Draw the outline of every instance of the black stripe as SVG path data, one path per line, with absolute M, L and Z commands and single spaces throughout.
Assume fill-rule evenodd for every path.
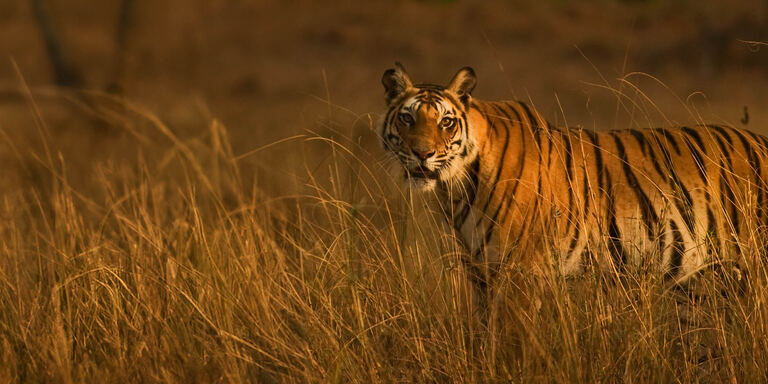
M 526 127 L 520 116 L 514 108 L 507 104 L 506 106 L 510 107 L 509 109 L 515 116 L 520 125 L 522 149 L 522 152 L 520 156 L 521 160 L 521 164 L 519 166 L 519 171 L 514 180 L 514 184 L 510 193 L 509 196 L 504 195 L 502 203 L 506 209 L 504 215 L 501 220 L 501 222 L 505 222 L 507 217 L 512 210 L 508 208 L 514 200 L 518 188 L 520 184 L 520 179 L 524 171 L 526 164 L 526 154 L 527 150 L 526 139 Z M 515 121 L 507 114 L 506 110 L 499 108 L 500 112 L 510 119 L 510 121 Z M 523 233 L 522 232 L 518 235 L 522 237 Z
M 610 246 L 611 255 L 615 258 L 623 256 L 619 252 L 616 241 L 618 241 L 618 228 L 615 221 L 615 206 L 613 205 L 612 196 L 609 195 L 610 191 L 606 188 L 605 171 L 602 155 L 602 149 L 599 142 L 599 136 L 595 131 L 585 130 L 593 144 L 595 156 L 597 177 L 598 181 L 598 189 L 595 195 L 596 196 L 604 195 L 607 200 L 608 208 L 609 230 L 609 235 L 612 239 Z M 598 200 L 595 205 L 595 209 L 600 210 L 600 204 Z M 610 180 L 608 180 L 608 184 L 610 184 Z M 599 217 L 599 213 L 595 215 Z
M 629 163 L 624 145 L 616 133 L 612 131 L 612 136 L 613 136 L 627 181 L 634 193 L 640 204 L 642 217 L 648 236 L 649 240 L 653 240 L 654 235 L 653 231 L 658 221 L 658 218 L 650 200 L 642 189 Z
M 724 136 L 720 133 L 713 135 L 721 151 L 721 156 L 726 159 L 727 162 L 729 166 L 729 169 L 733 169 L 733 166 L 729 151 L 724 142 L 723 141 Z
M 747 139 L 738 129 L 730 128 L 739 139 L 747 151 L 748 159 L 754 181 L 755 187 L 757 190 L 757 207 L 756 211 L 758 222 L 763 222 L 763 209 L 765 202 L 764 190 L 762 180 L 760 175 L 761 163 L 752 146 Z
M 532 224 L 536 217 L 538 207 L 542 199 L 541 193 L 542 185 L 542 169 L 543 161 L 542 157 L 541 140 L 540 138 L 542 130 L 537 130 L 534 134 L 536 138 L 539 155 L 538 158 L 538 174 L 537 187 L 536 194 L 534 198 L 534 205 L 531 211 L 531 216 L 525 220 L 521 229 L 521 236 L 527 232 L 529 226 Z M 515 186 L 519 185 L 519 179 L 518 181 Z M 550 150 L 551 148 L 551 142 L 550 144 Z
M 681 155 L 681 152 L 676 139 L 675 139 L 673 134 L 668 131 L 667 129 L 661 128 L 656 128 L 655 130 L 662 133 L 666 139 L 667 143 L 671 144 L 672 147 L 677 155 Z
M 671 231 L 673 236 L 672 253 L 670 258 L 670 262 L 669 271 L 667 277 L 671 279 L 675 278 L 679 271 L 680 266 L 681 266 L 685 248 L 684 241 L 681 233 L 678 226 L 675 221 L 671 220 L 670 223 Z
M 652 162 L 654 168 L 659 176 L 663 179 L 667 179 L 667 175 L 662 170 L 655 152 L 651 144 L 645 136 L 651 130 L 640 131 L 634 130 L 630 130 L 633 136 L 643 148 L 647 147 L 648 151 L 647 155 Z M 643 153 L 646 154 L 645 150 Z
M 467 191 L 468 195 L 465 203 L 454 219 L 454 228 L 460 231 L 474 203 L 478 189 L 479 160 L 478 156 L 471 164 L 469 168 L 469 180 L 470 184 Z
M 569 187 L 573 179 L 573 171 L 572 167 L 573 159 L 571 139 L 570 134 L 566 134 L 561 131 L 561 137 L 563 141 L 565 148 L 565 154 L 566 168 L 567 180 Z
M 733 224 L 734 229 L 738 232 L 739 225 L 738 220 L 738 209 L 735 202 L 735 195 L 726 177 L 725 168 L 721 160 L 720 164 L 721 168 L 720 173 L 720 178 L 721 200 L 723 208 L 730 207 L 730 219 Z M 738 240 L 735 233 L 732 233 L 732 237 L 737 244 Z M 725 194 L 722 194 L 724 190 Z M 730 171 L 732 171 L 731 167 Z
M 514 120 L 505 110 L 500 107 L 496 107 L 508 120 L 510 123 L 516 121 L 520 124 L 521 132 L 521 136 L 520 140 L 522 145 L 522 148 L 520 156 L 521 162 L 518 174 L 515 179 L 515 185 L 513 186 L 512 195 L 514 196 L 515 193 L 519 184 L 519 180 L 522 175 L 525 166 L 526 158 L 526 154 L 527 150 L 526 145 L 525 127 L 520 117 L 514 109 L 509 110 L 514 113 L 517 120 Z M 508 138 L 512 131 L 508 129 Z
M 582 216 L 585 221 L 589 217 L 590 201 L 591 201 L 589 197 L 590 187 L 591 183 L 589 181 L 589 176 L 587 170 L 587 166 L 586 164 L 582 166 L 583 188 L 582 192 L 584 200 L 584 206 Z M 584 154 L 582 151 L 582 157 Z
M 599 145 L 598 138 L 596 132 L 589 130 L 583 130 L 588 135 L 592 143 L 595 156 L 597 176 L 598 180 L 598 186 L 599 190 L 603 190 L 603 171 L 604 173 L 602 154 L 602 150 Z
M 720 243 L 717 223 L 713 213 L 709 206 L 707 208 L 707 216 L 708 224 L 707 235 L 709 239 L 711 244 L 709 248 L 711 254 L 719 256 L 720 254 Z
M 757 156 L 758 168 L 755 170 L 758 183 L 757 187 L 758 191 L 758 200 L 756 209 L 759 223 L 764 225 L 766 222 L 766 209 L 768 209 L 765 195 L 768 191 L 768 186 L 764 174 L 765 169 L 761 160 L 766 156 L 766 151 L 768 147 L 763 147 L 760 140 L 765 138 L 756 134 L 748 130 L 743 131 L 750 135 L 758 148 L 759 153 Z
M 516 102 L 524 111 L 529 123 L 529 125 L 532 129 L 531 135 L 533 133 L 536 144 L 536 149 L 538 152 L 538 174 L 537 189 L 532 214 L 535 215 L 539 202 L 541 199 L 540 195 L 541 189 L 541 180 L 542 154 L 543 156 L 541 138 L 542 130 L 538 120 L 536 119 L 531 110 L 526 103 L 522 102 Z M 521 230 L 521 235 L 525 233 L 529 224 L 533 221 L 533 216 L 527 220 L 524 221 L 524 224 Z M 519 184 L 519 180 L 516 185 Z
M 619 270 L 622 270 L 626 262 L 627 255 L 621 241 L 620 233 L 617 222 L 615 202 L 615 198 L 613 194 L 612 182 L 610 173 L 606 172 L 606 179 L 607 183 L 606 190 L 608 205 L 609 237 L 609 249 L 615 264 Z
M 527 232 L 529 227 L 534 221 L 537 217 L 537 213 L 538 207 L 542 199 L 540 194 L 541 186 L 541 173 L 539 173 L 539 180 L 537 189 L 537 193 L 534 199 L 534 203 L 533 207 L 530 211 L 530 216 L 526 216 L 526 218 L 523 223 L 523 226 L 521 227 L 520 236 L 524 236 Z M 538 167 L 541 169 L 541 166 Z
M 500 224 L 498 220 L 498 216 L 501 211 L 502 206 L 504 206 L 506 202 L 505 196 L 503 196 L 502 201 L 492 215 L 487 216 L 488 222 L 488 226 L 486 229 L 484 236 L 484 243 L 488 244 L 493 234 L 495 225 Z
M 498 128 L 496 124 L 493 124 L 493 123 L 492 119 L 496 116 L 492 117 L 489 113 L 488 107 L 482 109 L 481 113 L 482 113 L 483 117 L 490 127 L 491 128 L 489 131 L 488 138 L 489 142 L 492 142 L 497 139 L 499 134 L 498 132 Z M 493 135 L 493 139 L 491 139 L 491 132 Z
M 541 127 L 538 120 L 535 118 L 531 110 L 527 105 L 526 103 L 521 102 L 517 102 L 517 106 L 518 104 L 524 111 L 527 117 L 532 128 L 536 129 L 537 130 Z
M 677 198 L 675 200 L 675 204 L 683 219 L 686 226 L 690 233 L 694 233 L 694 225 L 695 219 L 693 209 L 692 200 L 689 192 L 678 176 L 669 152 L 658 137 L 654 135 L 654 137 L 659 148 L 662 153 L 666 168 L 668 172 L 670 185 Z M 678 154 L 680 153 L 678 147 Z
M 759 150 L 763 151 L 764 152 L 768 147 L 767 147 L 763 145 L 768 143 L 764 142 L 765 138 L 761 135 L 755 134 L 754 132 L 747 130 L 743 130 L 743 132 L 744 132 L 750 136 L 756 144 Z
M 566 222 L 565 234 L 569 233 L 573 220 L 573 202 L 574 198 L 573 181 L 573 170 L 572 168 L 573 158 L 570 134 L 567 134 L 560 131 L 560 135 L 565 147 L 566 175 L 566 183 L 568 191 L 568 212 Z
M 588 195 L 589 193 L 589 186 L 590 184 L 588 180 L 588 176 L 586 166 L 582 167 L 583 173 L 583 190 L 582 192 L 585 200 L 584 205 L 584 210 L 582 214 L 585 220 L 588 218 L 590 205 L 590 200 Z
M 721 127 L 717 125 L 707 125 L 707 127 L 708 127 L 715 130 L 721 134 L 728 142 L 731 147 L 733 147 L 733 143 L 732 139 L 728 133 Z
M 762 144 L 762 148 L 767 151 L 768 151 L 768 138 L 762 135 L 757 135 L 761 144 Z
M 704 152 L 704 147 L 701 138 L 698 133 L 686 127 L 682 127 L 683 131 L 688 135 L 692 137 L 699 145 L 699 149 L 696 148 L 690 141 L 687 137 L 684 137 L 683 140 L 691 153 L 693 157 L 700 177 L 705 187 L 708 182 L 707 180 L 706 169 L 702 154 L 699 150 L 700 148 Z M 694 134 L 692 136 L 691 132 Z
M 683 127 L 681 128 L 683 132 L 684 132 L 695 140 L 699 146 L 699 147 L 704 154 L 707 154 L 706 148 L 700 135 L 696 130 L 689 127 Z
M 569 258 L 571 257 L 574 251 L 580 237 L 580 232 L 581 226 L 578 221 L 574 227 L 574 234 L 568 248 L 567 255 L 566 257 Z
M 631 134 L 633 136 L 640 146 L 643 154 L 645 157 L 647 154 L 647 150 L 646 148 L 648 144 L 647 141 L 643 135 L 643 133 L 639 131 L 634 129 L 630 129 L 629 131 Z
M 500 156 L 499 164 L 497 166 L 496 173 L 494 179 L 490 182 L 491 188 L 486 202 L 480 212 L 486 212 L 489 205 L 494 195 L 501 173 L 503 169 L 506 158 L 506 154 L 510 140 L 511 130 L 511 118 L 500 108 L 495 105 L 491 106 L 501 113 L 508 119 L 495 119 L 492 124 L 498 121 L 502 123 L 506 131 L 504 142 Z
M 727 211 L 730 206 L 730 211 L 729 218 L 734 225 L 734 229 L 738 232 L 738 209 L 736 206 L 734 193 L 726 177 L 725 166 L 721 159 L 720 164 L 720 184 L 722 208 Z M 732 151 L 733 147 L 732 139 L 722 127 L 713 125 L 707 126 L 716 131 L 714 136 L 722 152 L 722 156 L 727 161 L 729 173 L 734 171 L 733 164 L 731 154 L 722 139 L 727 140 Z M 740 248 L 738 239 L 735 233 L 731 233 L 731 237 L 739 250 Z
M 506 138 L 503 149 L 501 153 L 501 157 L 494 181 L 491 184 L 491 188 L 486 201 L 481 211 L 483 213 L 487 212 L 489 206 L 495 194 L 499 184 L 499 180 L 503 167 L 506 158 L 506 154 L 510 140 L 512 118 L 504 109 L 496 105 L 491 106 L 508 120 L 501 119 L 507 131 Z M 503 207 L 508 205 L 507 201 L 509 200 L 505 193 L 501 194 L 500 201 L 493 214 L 489 216 L 485 215 L 489 222 L 484 235 L 485 242 L 489 241 L 492 235 L 495 223 L 498 223 L 497 218 Z M 524 154 L 525 150 L 524 139 L 523 140 L 523 162 L 525 158 Z M 519 175 L 514 187 L 516 188 L 519 183 Z M 504 189 L 506 191 L 507 182 Z M 522 174 L 522 165 L 520 171 Z M 478 219 L 478 224 L 481 222 Z

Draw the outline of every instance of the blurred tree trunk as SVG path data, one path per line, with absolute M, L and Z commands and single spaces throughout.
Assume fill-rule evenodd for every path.
M 81 71 L 71 63 L 65 54 L 60 38 L 60 34 L 56 31 L 47 0 L 30 0 L 34 14 L 44 42 L 47 55 L 53 71 L 55 84 L 65 87 L 80 88 L 84 86 L 84 78 Z M 115 47 L 111 79 L 106 88 L 110 93 L 122 93 L 124 84 L 128 38 L 134 23 L 134 16 L 135 0 L 122 0 L 118 9 L 117 22 L 114 35 Z
M 53 70 L 55 83 L 60 86 L 78 88 L 83 86 L 83 78 L 81 73 L 68 61 L 63 52 L 59 36 L 54 27 L 50 15 L 50 10 L 46 0 L 31 0 L 32 8 L 43 38 L 47 54 Z
M 112 78 L 111 82 L 107 85 L 107 91 L 114 93 L 123 93 L 125 82 L 126 56 L 128 48 L 128 41 L 129 33 L 134 25 L 134 16 L 135 0 L 122 0 L 118 12 L 117 19 L 118 17 L 115 33 L 115 45 L 113 69 Z

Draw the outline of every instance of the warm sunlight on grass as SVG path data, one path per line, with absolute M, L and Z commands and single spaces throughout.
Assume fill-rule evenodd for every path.
M 514 266 L 505 269 L 486 324 L 478 320 L 469 284 L 461 264 L 461 250 L 441 229 L 426 200 L 397 189 L 382 165 L 378 148 L 357 144 L 346 124 L 329 119 L 318 124 L 317 132 L 307 132 L 243 153 L 233 153 L 226 126 L 214 119 L 202 122 L 209 128 L 200 135 L 181 139 L 154 114 L 137 104 L 99 94 L 71 94 L 49 91 L 48 98 L 68 98 L 126 135 L 102 138 L 96 145 L 121 153 L 113 160 L 91 164 L 87 154 L 74 152 L 53 133 L 35 94 L 26 93 L 27 115 L 39 130 L 17 138 L 1 126 L 6 175 L 0 213 L 0 380 L 32 382 L 201 382 L 569 382 L 670 382 L 695 380 L 765 382 L 768 368 L 768 276 L 765 256 L 746 255 L 747 290 L 725 279 L 701 279 L 703 294 L 690 298 L 655 274 L 637 270 L 618 277 L 591 270 L 583 277 L 565 279 L 554 270 L 534 276 Z M 353 115 L 351 124 L 372 126 L 372 117 Z M 287 161 L 295 173 L 283 173 Z

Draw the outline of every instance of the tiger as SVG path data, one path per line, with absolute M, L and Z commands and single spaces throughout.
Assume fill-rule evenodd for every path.
M 472 67 L 461 68 L 446 85 L 414 84 L 400 63 L 385 71 L 382 77 L 387 108 L 378 125 L 379 140 L 394 167 L 397 178 L 413 191 L 434 193 L 448 227 L 465 249 L 471 279 L 484 288 L 503 265 L 511 263 L 537 268 L 549 262 L 566 276 L 582 274 L 588 265 L 597 265 L 600 270 L 621 271 L 631 265 L 654 265 L 664 278 L 680 284 L 728 256 L 734 260 L 749 251 L 760 251 L 758 240 L 768 223 L 766 176 L 768 172 L 768 139 L 751 131 L 723 125 L 703 124 L 666 128 L 599 130 L 553 126 L 528 103 L 517 101 L 483 101 L 470 96 L 478 80 Z

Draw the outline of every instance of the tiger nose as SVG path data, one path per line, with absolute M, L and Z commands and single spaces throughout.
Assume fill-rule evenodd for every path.
M 416 155 L 416 156 L 422 160 L 425 160 L 435 154 L 435 151 L 431 150 L 417 150 L 415 149 L 411 151 Z

